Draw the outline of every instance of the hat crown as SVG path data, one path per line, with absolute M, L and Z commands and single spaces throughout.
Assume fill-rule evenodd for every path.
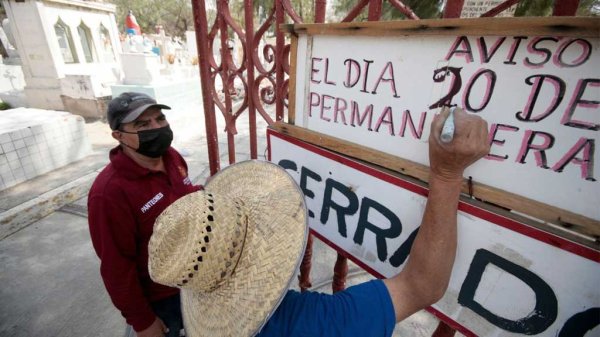
M 135 92 L 124 92 L 118 96 L 113 99 L 109 104 L 109 106 L 115 109 L 128 109 L 130 104 L 133 104 L 139 102 L 147 102 L 156 103 L 156 100 L 147 94 Z
M 121 123 L 133 112 L 140 107 L 157 104 L 156 100 L 147 94 L 136 92 L 124 92 L 110 101 L 108 105 L 107 114 L 107 119 L 112 130 L 116 130 Z M 142 111 L 139 111 L 133 115 L 137 118 Z
M 157 219 L 154 226 L 154 231 L 149 244 L 149 269 L 151 278 L 156 282 L 163 284 L 181 288 L 204 292 L 209 292 L 219 287 L 234 271 L 241 256 L 248 229 L 248 213 L 243 201 L 239 200 L 223 198 L 203 191 L 199 191 L 183 197 L 166 209 Z

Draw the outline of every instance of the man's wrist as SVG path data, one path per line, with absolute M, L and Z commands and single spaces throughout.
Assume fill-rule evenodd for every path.
M 445 175 L 430 174 L 429 181 L 429 193 L 439 194 L 441 193 L 447 196 L 456 196 L 457 200 L 460 194 L 462 185 L 463 177 L 449 177 Z
M 437 173 L 433 171 L 430 171 L 429 178 L 429 183 L 431 184 L 435 182 L 437 182 L 452 185 L 456 185 L 460 187 L 461 184 L 462 186 L 463 179 L 462 175 L 458 174 L 445 174 Z

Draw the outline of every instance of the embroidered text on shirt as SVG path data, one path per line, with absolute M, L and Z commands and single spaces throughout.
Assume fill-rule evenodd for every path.
M 147 211 L 160 200 L 162 199 L 164 195 L 163 196 L 162 192 L 160 192 L 156 195 L 144 205 L 141 209 L 142 213 L 144 213 Z

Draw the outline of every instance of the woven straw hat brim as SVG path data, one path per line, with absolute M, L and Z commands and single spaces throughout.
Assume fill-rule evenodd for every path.
M 229 336 L 234 337 L 253 336 L 265 323 L 283 298 L 302 259 L 308 232 L 303 194 L 292 178 L 280 167 L 269 162 L 245 161 L 224 169 L 211 178 L 205 187 L 206 192 L 233 198 L 241 198 L 253 212 L 249 221 L 255 221 L 255 227 L 248 237 L 240 260 L 233 275 L 220 287 L 209 293 L 202 293 L 182 289 L 181 298 L 185 329 L 187 337 L 199 337 L 203 336 L 220 337 Z

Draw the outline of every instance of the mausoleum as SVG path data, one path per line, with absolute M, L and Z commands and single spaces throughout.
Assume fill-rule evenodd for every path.
M 99 117 L 105 114 L 105 105 L 111 94 L 111 85 L 118 83 L 122 77 L 119 54 L 121 49 L 115 18 L 115 6 L 109 3 L 74 0 L 32 0 L 10 1 L 4 0 L 3 4 L 9 20 L 10 27 L 21 61 L 25 84 L 24 90 L 28 107 L 34 108 L 69 111 L 85 117 Z

